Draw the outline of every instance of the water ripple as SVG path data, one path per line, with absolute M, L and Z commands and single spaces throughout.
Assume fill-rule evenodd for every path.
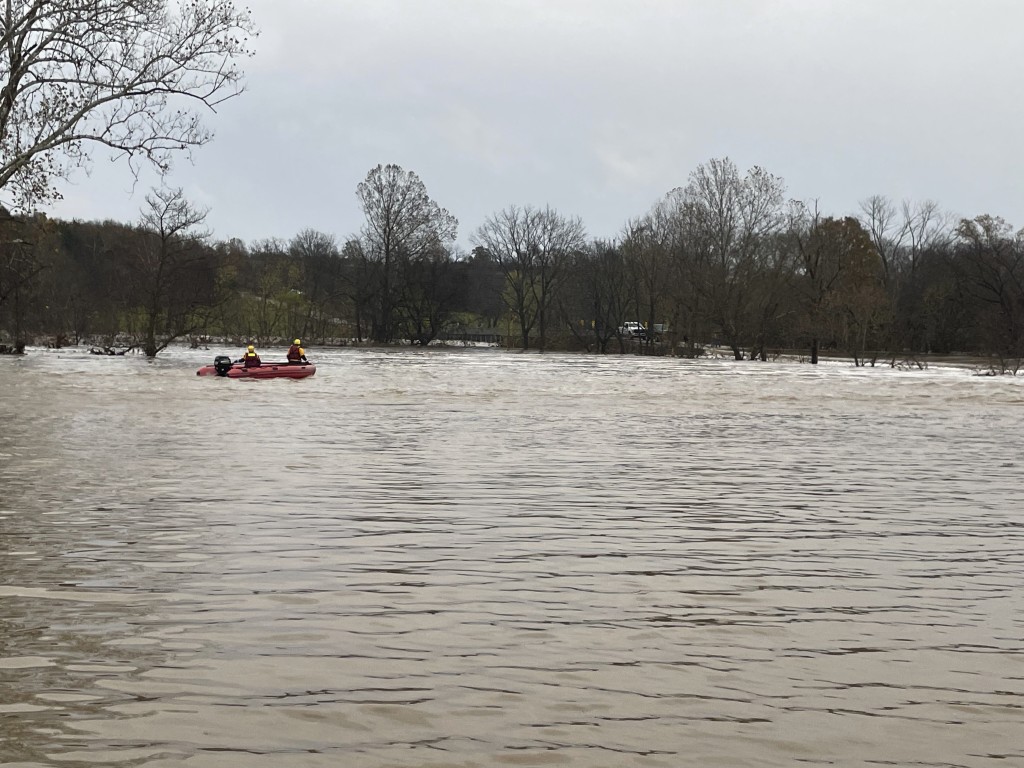
M 3 765 L 172 767 L 465 766 L 1008 766 L 1024 762 L 1024 517 L 1018 497 L 1024 476 L 1024 389 L 1020 380 L 973 377 L 954 368 L 917 371 L 470 351 L 327 350 L 311 380 L 240 383 L 191 375 L 213 352 L 173 350 L 160 361 L 94 358 L 73 350 L 38 352 L 0 370 L 0 754 Z

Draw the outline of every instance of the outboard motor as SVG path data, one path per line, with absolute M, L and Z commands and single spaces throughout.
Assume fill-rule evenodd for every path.
M 226 376 L 232 365 L 232 361 L 229 356 L 219 355 L 215 357 L 214 363 L 214 367 L 218 376 Z

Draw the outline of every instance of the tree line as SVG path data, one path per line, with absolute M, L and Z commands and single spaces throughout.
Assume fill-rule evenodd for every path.
M 339 243 L 333 235 L 308 229 L 287 240 L 214 241 L 201 228 L 206 215 L 175 189 L 153 190 L 137 223 L 62 221 L 0 213 L 0 328 L 14 345 L 43 335 L 58 343 L 121 338 L 152 356 L 176 339 L 224 336 L 260 342 L 299 336 L 313 344 L 354 341 L 425 344 L 469 328 L 490 329 L 521 348 L 700 355 L 713 342 L 737 358 L 766 358 L 783 350 L 802 350 L 813 363 L 824 349 L 850 355 L 857 364 L 929 354 L 959 353 L 991 357 L 1002 370 L 1018 370 L 1024 357 L 1024 234 L 994 215 L 956 221 L 931 202 L 896 204 L 880 195 L 864 200 L 857 216 L 827 217 L 814 203 L 787 199 L 783 180 L 755 166 L 744 174 L 726 158 L 709 160 L 644 214 L 628 220 L 615 240 L 589 239 L 581 220 L 548 208 L 511 206 L 492 214 L 473 231 L 469 253 L 455 246 L 458 221 L 430 197 L 420 177 L 393 164 L 374 167 L 355 191 L 366 221 L 361 230 Z M 637 342 L 622 331 L 626 321 L 639 321 L 652 331 Z
M 931 202 L 897 204 L 880 196 L 865 199 L 855 216 L 826 216 L 813 201 L 788 200 L 782 180 L 757 167 L 742 174 L 729 159 L 711 159 L 610 240 L 589 239 L 581 220 L 546 207 L 510 206 L 491 215 L 472 232 L 469 254 L 455 246 L 458 221 L 430 197 L 416 174 L 393 165 L 375 167 L 355 190 L 366 224 L 340 243 L 331 234 L 307 230 L 286 241 L 213 240 L 202 228 L 207 214 L 176 189 L 161 186 L 148 195 L 137 223 L 48 220 L 36 212 L 60 196 L 59 184 L 90 164 L 93 147 L 115 152 L 135 175 L 144 164 L 167 178 L 173 158 L 213 139 L 199 115 L 245 91 L 240 62 L 252 55 L 250 41 L 259 35 L 250 13 L 230 0 L 63 0 L 59 3 L 9 0 L 0 15 L 0 351 L 22 350 L 27 340 L 46 337 L 54 344 L 100 338 L 136 346 L 152 357 L 176 339 L 227 336 L 258 341 L 299 336 L 314 343 L 348 340 L 423 344 L 469 328 L 491 330 L 520 347 L 700 355 L 707 344 L 722 344 L 735 356 L 765 359 L 779 350 L 804 350 L 813 363 L 822 349 L 843 351 L 859 364 L 880 358 L 956 352 L 992 357 L 1002 370 L 1019 370 L 1024 352 L 1024 236 L 996 215 L 954 220 Z M 625 335 L 623 323 L 645 324 L 639 340 Z

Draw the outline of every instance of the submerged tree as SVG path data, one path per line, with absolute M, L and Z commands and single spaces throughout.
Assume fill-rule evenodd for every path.
M 292 321 L 298 317 L 296 287 L 300 281 L 300 266 L 296 258 L 291 255 L 287 244 L 273 238 L 258 241 L 251 246 L 246 277 L 246 284 L 253 300 L 246 303 L 244 315 L 245 319 L 244 336 L 261 341 L 270 338 L 293 336 L 300 331 L 291 329 Z
M 811 364 L 817 364 L 822 339 L 826 339 L 829 346 L 838 346 L 841 342 L 853 354 L 855 362 L 859 364 L 870 333 L 881 321 L 887 307 L 883 285 L 883 266 L 877 250 L 859 221 L 852 217 L 837 219 L 821 216 L 816 209 L 798 208 L 802 215 L 793 217 L 790 234 L 798 259 L 799 276 L 797 280 L 804 334 L 808 338 Z
M 147 206 L 142 213 L 139 234 L 137 260 L 132 271 L 135 291 L 134 299 L 140 307 L 143 320 L 142 347 L 147 357 L 154 357 L 172 341 L 195 331 L 206 323 L 203 311 L 216 303 L 217 281 L 216 267 L 203 243 L 207 233 L 195 230 L 206 219 L 207 211 L 195 208 L 185 198 L 181 189 L 160 189 L 145 198 Z
M 396 311 L 403 334 L 415 344 L 425 346 L 438 336 L 448 322 L 458 301 L 464 297 L 465 289 L 464 272 L 449 252 L 443 248 L 408 259 L 403 259 L 400 277 L 401 291 Z
M 573 255 L 585 247 L 585 233 L 581 218 L 565 218 L 549 207 L 543 208 L 511 206 L 488 218 L 472 238 L 496 263 L 506 279 L 506 303 L 518 320 L 523 349 L 529 348 L 532 329 L 537 326 L 540 350 L 545 348 L 549 315 L 558 290 L 569 276 L 569 268 Z
M 304 338 L 323 339 L 332 325 L 332 308 L 336 306 L 343 293 L 340 254 L 333 235 L 306 228 L 290 240 L 289 253 L 301 269 L 302 279 L 301 295 L 304 315 L 301 327 L 295 327 L 289 335 L 299 335 Z
M 641 219 L 628 222 L 623 233 L 622 251 L 630 270 L 630 292 L 634 307 L 621 306 L 625 311 L 619 321 L 641 321 L 648 330 L 645 338 L 648 345 L 655 339 L 655 323 L 665 319 L 667 299 L 674 285 L 671 276 L 673 266 L 671 258 L 674 230 L 672 212 L 672 206 L 663 200 Z
M 780 230 L 784 217 L 783 207 L 785 187 L 781 179 L 758 167 L 751 168 L 743 177 L 731 159 L 713 159 L 693 172 L 686 187 L 678 193 L 683 235 L 693 263 L 691 278 L 711 323 L 716 326 L 737 360 L 742 358 L 741 344 L 753 334 L 751 329 L 756 312 L 753 301 L 753 288 L 761 270 L 770 238 Z
M 958 246 L 955 260 L 964 290 L 973 301 L 978 346 L 987 346 L 990 353 L 998 357 L 1002 371 L 1018 372 L 1024 363 L 1024 229 L 1015 232 L 1012 226 L 1000 217 L 983 215 L 962 220 L 957 229 Z
M 35 219 L 25 219 L 12 216 L 0 206 L 0 327 L 4 326 L 5 320 L 9 320 L 14 342 L 13 348 L 18 351 L 25 347 L 24 329 L 25 311 L 37 278 L 45 267 L 38 255 L 38 242 L 42 234 L 40 222 Z
M 576 253 L 572 266 L 573 275 L 559 295 L 559 309 L 566 327 L 582 346 L 588 350 L 593 349 L 603 354 L 607 352 L 609 343 L 615 336 L 620 339 L 620 349 L 624 349 L 620 329 L 623 321 L 635 317 L 636 302 L 630 275 L 630 269 L 622 249 L 617 243 L 595 240 L 586 248 Z
M 230 0 L 8 0 L 0 10 L 0 188 L 18 209 L 31 209 L 60 196 L 56 183 L 89 162 L 91 148 L 100 145 L 126 157 L 135 173 L 141 161 L 150 161 L 163 173 L 175 152 L 201 146 L 212 138 L 195 109 L 214 106 L 242 92 L 242 75 L 236 60 L 248 56 L 248 38 L 256 33 L 248 10 L 238 10 Z
M 953 225 L 948 214 L 942 212 L 937 203 L 930 200 L 914 203 L 904 200 L 899 209 L 884 196 L 874 195 L 861 202 L 860 222 L 877 251 L 881 265 L 884 285 L 893 314 L 889 344 L 895 350 L 930 347 L 931 303 L 925 298 L 930 291 L 921 273 L 926 259 L 937 252 L 945 250 L 953 238 Z
M 356 189 L 366 220 L 362 235 L 363 254 L 379 265 L 376 313 L 372 325 L 372 337 L 379 342 L 392 342 L 395 331 L 395 311 L 402 288 L 398 283 L 400 260 L 416 259 L 448 248 L 455 238 L 458 224 L 457 219 L 430 198 L 424 184 L 414 172 L 404 170 L 398 165 L 390 164 L 372 169 Z

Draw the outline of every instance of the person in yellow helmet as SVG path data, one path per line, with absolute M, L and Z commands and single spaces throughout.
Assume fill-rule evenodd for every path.
M 259 356 L 256 352 L 254 346 L 254 345 L 249 344 L 246 351 L 243 355 L 241 360 L 245 368 L 258 367 L 261 365 L 261 360 Z
M 287 354 L 287 359 L 290 364 L 302 364 L 308 362 L 304 350 L 301 345 L 301 340 L 296 338 L 293 343 L 289 348 Z

